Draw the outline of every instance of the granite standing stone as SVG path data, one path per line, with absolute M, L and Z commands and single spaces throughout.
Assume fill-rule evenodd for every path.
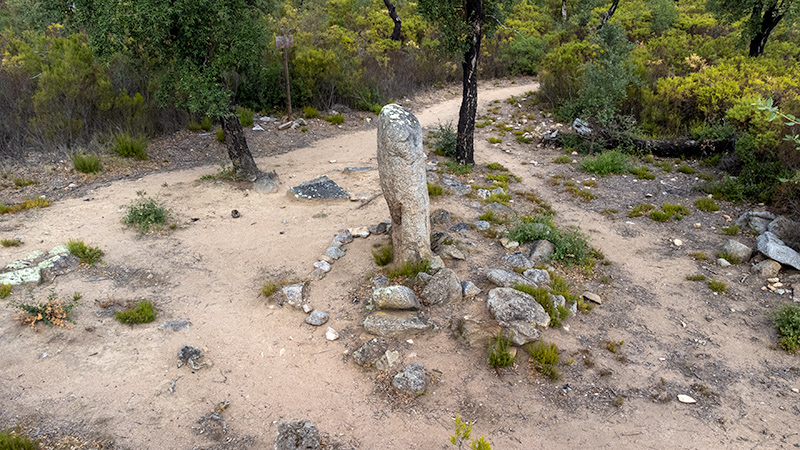
M 389 103 L 382 110 L 378 119 L 377 142 L 377 157 L 381 188 L 390 211 L 392 222 L 392 237 L 395 259 L 398 262 L 432 259 L 433 255 L 430 246 L 429 199 L 427 189 L 426 158 L 422 145 L 422 132 L 420 124 L 415 116 L 398 105 Z

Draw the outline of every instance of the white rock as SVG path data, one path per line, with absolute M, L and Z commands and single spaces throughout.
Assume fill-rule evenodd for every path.
M 674 245 L 677 246 L 682 246 L 683 244 L 682 240 L 678 239 L 674 239 L 673 242 Z
M 339 337 L 339 333 L 334 329 L 330 327 L 328 327 L 325 335 L 327 340 L 332 341 L 337 340 Z
M 679 402 L 687 404 L 693 404 L 697 402 L 695 399 L 687 395 L 681 394 L 680 393 L 677 397 Z

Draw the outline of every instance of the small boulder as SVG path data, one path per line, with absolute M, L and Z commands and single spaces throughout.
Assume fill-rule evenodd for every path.
M 345 251 L 343 249 L 336 246 L 331 246 L 326 249 L 326 251 L 325 255 L 333 260 L 337 260 L 344 256 L 345 255 Z
M 484 230 L 489 229 L 491 225 L 490 222 L 483 220 L 477 220 L 479 221 L 474 222 L 474 224 L 477 230 Z
M 430 215 L 431 226 L 439 224 L 449 224 L 451 221 L 451 213 L 448 211 L 443 209 L 439 209 Z
M 465 222 L 459 222 L 450 227 L 450 230 L 456 232 L 464 232 L 468 230 L 469 230 L 469 224 Z
M 769 223 L 775 219 L 774 214 L 766 211 L 760 212 L 746 212 L 736 220 L 736 225 L 743 229 L 750 229 L 760 234 L 767 230 Z
M 326 323 L 329 319 L 329 314 L 325 312 L 319 310 L 315 310 L 305 318 L 305 323 L 315 326 L 320 326 Z
M 429 305 L 445 304 L 462 298 L 462 290 L 460 281 L 454 271 L 445 267 L 439 270 L 427 284 L 421 295 L 423 302 Z
M 165 330 L 176 332 L 189 329 L 191 324 L 190 320 L 175 320 L 171 321 L 166 321 L 162 323 L 159 327 L 160 329 Z
M 463 317 L 452 321 L 452 331 L 456 338 L 462 340 L 467 346 L 475 348 L 485 348 L 487 343 L 491 337 L 496 335 L 503 330 L 501 327 L 488 322 L 480 322 L 474 319 L 467 317 Z
M 536 287 L 536 285 L 521 275 L 516 273 L 500 269 L 491 269 L 486 272 L 486 276 L 489 281 L 498 286 L 510 288 L 518 284 L 524 284 Z
M 504 255 L 501 259 L 515 269 L 520 268 L 524 269 L 528 269 L 534 267 L 534 263 L 523 255 L 522 251 L 517 251 L 510 254 Z
M 473 282 L 469 281 L 462 281 L 461 283 L 462 293 L 462 297 L 466 299 L 470 299 L 476 296 L 481 293 L 481 289 L 476 286 Z
M 457 260 L 465 260 L 466 256 L 463 251 L 454 245 L 443 245 L 438 248 L 438 255 L 442 257 Z
M 493 211 L 496 215 L 500 215 L 501 218 L 506 219 L 510 219 L 515 216 L 515 212 L 510 208 L 498 202 L 494 202 L 490 204 L 483 207 L 484 212 L 489 210 Z
M 530 243 L 526 246 L 528 258 L 535 263 L 548 261 L 555 251 L 554 245 L 550 241 L 544 240 L 538 240 Z
M 374 289 L 372 300 L 376 308 L 383 310 L 418 310 L 420 307 L 420 303 L 415 294 L 409 287 L 399 285 Z
M 762 278 L 771 278 L 776 277 L 779 273 L 781 269 L 781 264 L 771 259 L 767 259 L 757 264 L 752 267 L 750 271 L 758 275 Z
M 491 289 L 487 301 L 487 307 L 494 318 L 500 322 L 510 323 L 520 321 L 545 327 L 549 325 L 550 321 L 550 317 L 545 311 L 543 307 L 529 294 L 509 288 L 500 288 Z
M 415 363 L 417 364 L 411 364 L 405 367 L 399 372 L 395 376 L 392 381 L 392 386 L 400 392 L 418 395 L 424 394 L 427 389 L 427 372 L 425 367 L 421 364 Z
M 404 336 L 424 332 L 432 329 L 433 327 L 419 312 L 405 311 L 388 312 L 380 311 L 371 314 L 365 318 L 362 324 L 366 332 L 381 337 L 389 337 Z
M 343 230 L 332 240 L 343 244 L 348 244 L 352 242 L 353 242 L 354 238 L 350 231 L 348 230 Z
M 800 251 L 800 222 L 791 220 L 783 216 L 779 216 L 768 225 L 767 229 L 775 235 L 779 239 L 783 241 L 785 245 L 797 251 Z
M 759 251 L 768 257 L 782 264 L 788 265 L 800 270 L 800 254 L 796 251 L 787 246 L 771 232 L 767 231 L 760 235 L 757 239 L 757 247 Z
M 522 275 L 531 282 L 538 286 L 542 286 L 549 285 L 551 281 L 549 271 L 542 269 L 529 269 L 524 271 Z
M 752 254 L 752 248 L 735 240 L 731 239 L 722 247 L 722 252 L 731 255 L 735 259 L 741 262 L 745 262 L 749 260 Z M 735 261 L 728 261 L 732 263 Z
M 365 367 L 372 367 L 384 354 L 388 350 L 388 345 L 385 340 L 378 338 L 374 338 L 362 344 L 357 350 L 355 350 L 352 355 L 353 359 L 358 365 Z
M 274 443 L 274 450 L 317 450 L 321 449 L 319 433 L 316 427 L 307 420 L 288 423 L 283 423 L 278 426 L 278 435 Z
M 314 265 L 315 269 L 319 269 L 322 273 L 326 273 L 330 271 L 331 269 L 331 264 L 325 261 L 318 261 L 314 263 Z
M 285 302 L 292 306 L 296 308 L 301 308 L 305 301 L 305 296 L 307 290 L 304 283 L 296 283 L 298 284 L 287 285 L 282 288 L 282 292 L 285 298 Z M 281 307 L 284 302 L 280 302 Z
M 381 288 L 386 287 L 389 285 L 390 281 L 385 275 L 378 275 L 371 280 L 374 288 Z

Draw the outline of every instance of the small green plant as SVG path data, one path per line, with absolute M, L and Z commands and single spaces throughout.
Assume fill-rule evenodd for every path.
M 511 198 L 510 194 L 504 192 L 502 193 L 495 193 L 490 195 L 486 200 L 487 204 L 495 203 L 499 203 L 508 206 L 509 202 L 510 202 Z
M 472 422 L 463 422 L 459 413 L 455 419 L 454 435 L 450 435 L 450 442 L 460 450 L 462 450 L 464 445 L 470 438 L 472 430 L 473 424 Z M 491 446 L 489 442 L 485 440 L 484 435 L 479 438 L 469 441 L 469 450 L 491 450 Z
M 709 260 L 709 259 L 708 255 L 704 252 L 700 251 L 694 251 L 689 253 L 689 256 L 698 261 L 705 261 Z
M 51 291 L 44 302 L 36 302 L 33 297 L 33 293 L 30 293 L 31 302 L 12 302 L 8 305 L 16 310 L 22 315 L 15 317 L 23 323 L 34 327 L 37 323 L 41 322 L 49 326 L 55 326 L 67 328 L 71 328 L 68 322 L 71 322 L 71 312 L 78 305 L 77 301 L 66 303 L 57 297 L 55 291 Z
M 652 154 L 646 154 L 644 158 L 644 162 L 648 164 L 654 164 L 655 162 L 654 158 Z
M 597 197 L 591 192 L 589 190 L 581 189 L 575 186 L 570 186 L 565 190 L 574 196 L 586 202 L 589 202 Z
M 667 202 L 662 206 L 662 210 L 666 213 L 673 217 L 677 220 L 681 220 L 683 217 L 688 216 L 690 212 L 687 207 L 680 204 L 672 204 Z
M 66 246 L 70 253 L 77 257 L 81 263 L 91 266 L 94 266 L 98 261 L 99 263 L 104 252 L 98 247 L 93 247 L 85 244 L 83 240 L 71 239 L 67 242 Z
M 429 197 L 439 196 L 443 195 L 444 191 L 443 187 L 437 184 L 431 183 L 427 183 L 428 193 Z
M 586 187 L 593 187 L 597 185 L 598 184 L 596 180 L 590 179 L 589 180 L 585 180 L 580 183 Z
M 139 324 L 152 322 L 156 319 L 157 313 L 152 303 L 146 300 L 140 300 L 133 308 L 123 311 L 119 311 L 114 314 L 116 320 L 124 324 Z
M 714 292 L 719 293 L 723 293 L 727 292 L 727 284 L 721 281 L 719 281 L 715 279 L 712 279 L 708 281 L 708 287 Z
M 667 222 L 671 217 L 672 216 L 663 211 L 652 211 L 649 216 L 652 220 L 659 222 Z
M 604 342 L 604 348 L 610 352 L 614 354 L 617 354 L 622 346 L 624 345 L 624 341 L 618 341 L 608 340 Z
M 510 352 L 512 342 L 510 338 L 501 333 L 499 333 L 490 338 L 488 346 L 488 362 L 489 366 L 495 369 L 511 366 L 515 363 L 515 357 Z
M 623 174 L 629 172 L 629 156 L 617 150 L 610 150 L 593 157 L 585 158 L 580 165 L 581 169 L 587 172 L 603 176 L 610 174 Z
M 558 164 L 567 164 L 571 162 L 571 158 L 567 155 L 563 155 L 558 157 L 553 160 L 553 163 Z
M 311 119 L 315 118 L 319 116 L 319 112 L 318 109 L 312 106 L 305 106 L 303 110 L 304 117 L 307 119 Z
M 4 430 L 0 431 L 0 450 L 38 450 L 40 447 L 37 441 L 33 441 L 22 432 L 20 428 L 16 430 Z
M 677 171 L 686 174 L 694 174 L 696 170 L 687 164 L 685 163 L 683 164 L 677 168 Z
M 16 187 L 19 188 L 25 187 L 31 185 L 36 184 L 36 181 L 32 179 L 28 179 L 15 176 L 11 178 L 13 182 Z
M 394 256 L 393 253 L 393 248 L 391 245 L 387 245 L 380 248 L 375 251 L 372 251 L 372 255 L 374 260 L 377 265 L 382 267 L 387 265 L 392 262 Z
M 600 211 L 600 214 L 608 216 L 616 214 L 619 212 L 617 209 L 609 208 L 607 208 Z
M 0 284 L 0 298 L 5 298 L 12 294 L 12 288 L 10 284 Z
M 88 174 L 100 172 L 101 166 L 98 156 L 93 154 L 84 154 L 76 153 L 71 156 L 71 158 L 73 165 L 77 171 Z
M 533 142 L 533 137 L 527 136 L 523 134 L 521 135 L 516 136 L 516 142 L 521 143 L 525 144 Z
M 18 247 L 21 243 L 20 239 L 16 238 L 12 238 L 14 239 L 4 239 L 0 240 L 0 244 L 4 247 Z
M 517 290 L 525 293 L 533 297 L 543 308 L 550 317 L 549 327 L 557 328 L 562 325 L 562 320 L 568 316 L 569 312 L 565 308 L 559 309 L 554 303 L 551 297 L 551 291 L 545 288 L 536 287 L 536 288 L 523 284 L 518 284 L 512 287 Z
M 493 162 L 486 165 L 487 170 L 492 171 L 508 171 L 509 169 L 497 162 Z
M 345 122 L 345 118 L 342 114 L 338 113 L 330 116 L 325 117 L 324 120 L 334 125 L 339 125 Z
M 627 217 L 632 218 L 639 217 L 652 211 L 655 209 L 655 205 L 643 203 L 638 205 L 634 207 L 628 212 Z
M 202 130 L 202 127 L 200 123 L 191 120 L 187 126 L 188 130 L 194 132 L 198 132 Z
M 502 139 L 501 138 L 491 137 L 487 141 L 491 144 L 498 144 L 502 143 Z
M 700 274 L 697 274 L 693 275 L 688 275 L 686 276 L 686 280 L 691 281 L 705 281 L 706 279 L 706 277 L 704 275 Z
M 301 128 L 301 132 L 304 133 L 306 133 L 308 131 L 308 127 L 306 126 L 302 126 Z
M 4 203 L 0 203 L 0 215 L 5 214 L 11 214 L 30 209 L 47 207 L 51 205 L 53 201 L 40 196 L 38 196 L 30 199 L 27 199 L 21 203 L 16 205 L 7 205 Z
M 633 174 L 636 175 L 637 179 L 642 179 L 651 180 L 656 178 L 656 175 L 651 173 L 649 168 L 645 166 L 642 166 L 637 168 L 633 168 L 629 171 Z
M 405 261 L 399 266 L 389 271 L 389 278 L 403 277 L 410 278 L 415 276 L 421 272 L 429 272 L 431 269 L 431 261 L 423 258 L 422 260 L 414 261 L 409 260 Z
M 556 366 L 560 360 L 559 351 L 556 345 L 552 343 L 546 343 L 542 341 L 535 342 L 526 344 L 526 348 L 530 356 L 530 363 L 532 368 L 539 373 L 553 380 L 560 380 L 560 374 Z
M 149 157 L 146 150 L 147 146 L 147 140 L 144 138 L 136 138 L 127 133 L 120 133 L 115 135 L 112 140 L 112 149 L 118 156 L 126 158 L 131 158 L 139 160 L 147 160 Z
M 793 304 L 791 305 L 785 305 L 779 308 L 775 313 L 773 319 L 778 331 L 781 336 L 778 342 L 779 346 L 788 352 L 795 353 L 800 349 L 800 306 Z
M 431 133 L 432 140 L 432 146 L 436 154 L 441 156 L 454 157 L 456 156 L 456 146 L 457 132 L 451 121 L 446 123 L 439 123 L 437 129 Z
M 726 235 L 733 236 L 737 235 L 740 231 L 740 227 L 736 224 L 726 227 L 722 227 L 721 230 L 722 234 Z
M 265 297 L 269 297 L 274 294 L 278 290 L 279 286 L 277 283 L 272 280 L 262 285 L 261 294 Z
M 464 175 L 472 173 L 472 165 L 467 164 L 461 165 L 454 161 L 445 161 L 440 163 L 444 172 L 453 174 L 458 175 Z
M 696 208 L 701 211 L 708 212 L 714 212 L 720 210 L 720 207 L 714 199 L 706 197 L 702 197 L 697 199 L 695 203 Z
M 505 219 L 499 215 L 495 214 L 494 210 L 489 209 L 484 213 L 478 217 L 479 220 L 483 220 L 495 224 L 503 224 L 507 222 L 507 219 Z
M 739 264 L 741 263 L 741 259 L 734 255 L 724 252 L 720 251 L 716 254 L 717 258 L 719 258 L 724 259 L 730 263 L 736 265 L 734 264 Z
M 225 133 L 222 127 L 220 126 L 221 127 L 217 127 L 216 134 L 216 138 L 217 142 L 222 143 L 226 142 L 225 141 Z
M 663 173 L 671 173 L 673 169 L 674 165 L 672 162 L 668 161 L 664 160 L 666 161 L 661 161 L 658 165 Z
M 200 128 L 205 131 L 210 131 L 213 125 L 213 122 L 211 118 L 207 116 L 204 116 L 201 120 L 200 124 Z
M 219 170 L 216 174 L 207 174 L 200 177 L 200 180 L 218 180 L 232 182 L 243 181 L 243 178 L 238 175 L 235 168 L 230 164 L 222 164 Z
M 167 220 L 168 214 L 168 210 L 155 199 L 141 195 L 127 207 L 128 211 L 123 220 L 125 224 L 137 227 L 141 235 L 147 233 L 152 227 L 164 225 Z
M 507 237 L 522 244 L 538 240 L 549 240 L 555 247 L 552 259 L 561 260 L 568 264 L 582 265 L 593 257 L 588 244 L 588 238 L 576 228 L 558 229 L 549 214 L 541 216 L 523 216 L 518 223 L 507 231 Z
M 241 107 L 237 107 L 236 114 L 242 127 L 252 127 L 254 124 L 254 111 L 248 108 L 243 107 L 239 106 Z

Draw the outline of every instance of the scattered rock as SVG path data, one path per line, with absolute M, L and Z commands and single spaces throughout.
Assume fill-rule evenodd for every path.
M 523 292 L 510 288 L 499 287 L 491 290 L 487 300 L 487 306 L 490 312 L 495 319 L 501 322 L 507 322 L 522 321 L 531 323 L 533 325 L 548 326 L 550 322 L 550 318 L 541 305 L 531 296 Z
M 690 396 L 682 394 L 679 394 L 677 397 L 679 402 L 687 404 L 693 404 L 697 402 L 695 399 Z
M 420 303 L 413 290 L 405 286 L 398 285 L 374 289 L 373 294 L 372 301 L 376 308 L 384 310 L 418 310 L 420 307 Z
M 344 256 L 345 252 L 342 248 L 334 246 L 331 246 L 326 249 L 326 256 L 332 259 L 333 260 L 337 260 Z
M 328 178 L 326 174 L 315 179 L 304 182 L 297 186 L 291 188 L 291 191 L 295 198 L 302 199 L 344 199 L 348 198 L 347 193 L 337 184 Z
M 718 266 L 723 267 L 728 267 L 732 265 L 729 261 L 723 258 L 718 258 L 716 261 Z
M 255 192 L 261 194 L 273 193 L 278 191 L 278 186 L 276 182 L 270 174 L 265 174 L 258 177 L 253 183 L 252 187 Z
M 489 339 L 502 331 L 502 327 L 486 322 L 480 322 L 474 319 L 468 317 L 464 317 L 453 321 L 452 330 L 455 336 L 463 341 L 467 346 L 475 348 L 485 348 Z
M 461 283 L 462 293 L 462 297 L 466 299 L 470 299 L 476 296 L 481 293 L 481 289 L 476 286 L 472 281 L 462 281 Z
M 235 209 L 231 211 L 231 217 L 235 219 L 238 218 L 242 217 L 241 216 L 240 212 L 237 210 Z
M 373 226 L 368 227 L 369 232 L 376 235 L 385 234 L 391 229 L 391 221 L 385 221 Z
M 401 392 L 419 395 L 424 394 L 427 390 L 427 372 L 425 367 L 422 364 L 416 363 L 405 366 L 398 374 L 396 374 L 392 381 L 392 386 L 396 389 Z
M 305 295 L 307 290 L 304 283 L 296 283 L 298 284 L 287 285 L 282 288 L 282 292 L 285 298 L 285 302 L 294 307 L 300 309 L 305 302 Z M 284 303 L 280 303 L 282 307 Z
M 730 255 L 742 262 L 745 262 L 749 260 L 752 254 L 752 248 L 735 240 L 731 239 L 722 247 L 722 252 Z
M 206 364 L 199 362 L 204 357 L 204 353 L 201 349 L 188 345 L 184 345 L 178 350 L 179 367 L 185 364 L 189 364 L 193 369 L 198 370 Z
M 768 225 L 767 229 L 771 232 L 786 245 L 795 250 L 800 252 L 800 222 L 794 221 L 782 216 L 779 216 Z
M 487 211 L 492 210 L 495 214 L 499 214 L 501 218 L 506 219 L 510 219 L 515 216 L 515 212 L 508 207 L 500 203 L 494 202 L 483 207 L 483 211 Z
M 346 167 L 342 170 L 344 174 L 349 174 L 359 172 L 376 170 L 376 168 L 374 167 L 367 166 L 364 166 L 360 167 Z
M 369 237 L 370 233 L 368 227 L 364 226 L 365 227 L 360 227 L 352 228 L 348 230 L 354 238 L 355 237 L 365 238 Z
M 274 450 L 317 450 L 321 449 L 318 429 L 307 420 L 288 423 L 283 423 L 278 426 L 278 435 L 274 443 Z
M 305 323 L 315 326 L 320 326 L 325 324 L 329 319 L 329 314 L 325 312 L 318 310 L 313 310 L 310 315 L 305 318 Z
M 352 234 L 351 234 L 350 230 L 342 230 L 333 240 L 333 242 L 336 242 L 340 244 L 348 244 L 352 243 L 354 239 Z
M 483 220 L 479 220 L 475 222 L 474 223 L 474 224 L 477 230 L 485 230 L 489 228 L 490 228 L 491 224 L 487 221 Z
M 437 254 L 444 258 L 448 258 L 458 260 L 465 260 L 466 256 L 463 251 L 454 245 L 443 245 L 439 247 Z
M 765 211 L 763 212 L 746 212 L 736 220 L 736 224 L 742 229 L 750 229 L 760 234 L 767 230 L 769 223 L 775 219 L 774 214 Z
M 518 284 L 524 284 L 537 287 L 537 285 L 521 275 L 516 273 L 500 269 L 491 269 L 486 272 L 486 276 L 489 281 L 498 286 L 510 288 Z
M 332 268 L 331 264 L 325 261 L 318 261 L 314 263 L 314 268 L 318 269 L 324 273 L 328 273 L 331 269 Z
M 787 246 L 771 232 L 766 231 L 757 238 L 757 247 L 759 251 L 768 257 L 782 264 L 788 265 L 800 270 L 800 254 L 796 251 Z
M 582 295 L 582 297 L 586 300 L 590 301 L 597 304 L 602 304 L 603 302 L 602 298 L 597 294 L 589 291 L 585 291 Z
M 534 267 L 534 263 L 523 255 L 522 251 L 517 251 L 510 254 L 508 254 L 502 257 L 502 261 L 508 263 L 511 267 L 515 269 L 519 268 L 528 269 Z
M 339 334 L 336 330 L 329 326 L 326 331 L 325 338 L 330 341 L 334 341 L 338 339 L 340 335 Z
M 469 230 L 469 224 L 465 222 L 459 222 L 450 227 L 451 232 L 452 231 L 459 232 L 464 232 L 468 230 Z
M 534 263 L 548 261 L 555 251 L 554 245 L 550 241 L 544 240 L 539 240 L 531 242 L 527 246 L 527 257 Z
M 390 337 L 413 334 L 431 330 L 433 326 L 418 312 L 405 311 L 389 312 L 380 311 L 371 314 L 364 319 L 363 324 L 365 331 L 374 335 L 382 337 Z
M 767 259 L 755 265 L 751 268 L 751 272 L 757 274 L 763 278 L 771 278 L 777 276 L 781 269 L 781 264 L 771 259 Z
M 384 355 L 388 348 L 388 344 L 385 340 L 378 338 L 374 338 L 362 344 L 357 350 L 355 350 L 352 355 L 353 359 L 358 365 L 365 367 L 372 367 Z
M 430 220 L 432 226 L 439 224 L 449 224 L 451 221 L 451 213 L 448 211 L 443 209 L 439 209 L 431 214 Z
M 548 271 L 543 269 L 527 269 L 522 274 L 526 279 L 533 283 L 537 286 L 544 286 L 550 284 L 550 275 Z
M 190 320 L 174 320 L 172 321 L 166 321 L 160 324 L 159 329 L 166 330 L 176 332 L 189 329 L 191 324 Z
M 381 288 L 385 287 L 389 285 L 390 281 L 385 275 L 378 275 L 371 280 L 374 288 Z
M 454 271 L 445 267 L 439 270 L 427 284 L 421 295 L 422 301 L 428 305 L 444 304 L 462 299 L 462 290 L 460 281 Z

